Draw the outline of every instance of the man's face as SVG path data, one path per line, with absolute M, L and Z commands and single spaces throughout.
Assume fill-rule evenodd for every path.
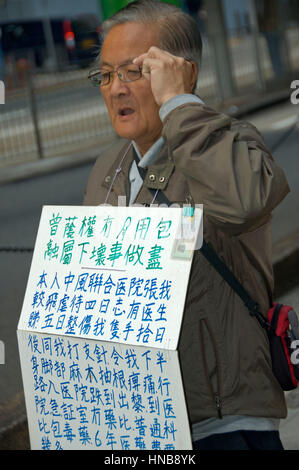
M 101 86 L 101 91 L 111 119 L 112 124 L 117 134 L 121 137 L 134 140 L 143 154 L 147 151 L 150 147 L 161 135 L 162 125 L 159 115 L 159 107 L 155 101 L 151 89 L 150 81 L 143 76 L 138 80 L 127 83 L 120 81 L 116 73 L 111 76 L 110 83 L 105 86 Z M 113 27 L 109 32 L 103 44 L 102 48 L 100 68 L 106 71 L 111 71 L 121 65 L 130 62 L 136 57 L 143 53 L 147 52 L 151 46 L 158 46 L 156 30 L 154 26 L 150 27 L 136 23 L 130 22 Z

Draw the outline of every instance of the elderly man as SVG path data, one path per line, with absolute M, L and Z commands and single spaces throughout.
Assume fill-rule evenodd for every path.
M 287 194 L 289 190 L 283 171 L 276 166 L 260 135 L 252 125 L 235 120 L 208 107 L 194 94 L 201 58 L 201 41 L 198 29 L 193 19 L 172 5 L 146 0 L 131 3 L 104 23 L 104 39 L 97 69 L 91 72 L 90 78 L 98 83 L 115 130 L 122 139 L 99 157 L 92 171 L 87 185 L 84 205 L 97 205 L 105 203 L 117 205 L 121 196 L 125 197 L 128 205 L 135 203 L 149 205 L 163 194 L 170 203 L 204 203 L 204 237 L 215 249 L 266 314 L 272 300 L 271 229 L 270 222 L 271 212 Z M 279 419 L 286 416 L 284 393 L 273 375 L 267 335 L 255 318 L 250 316 L 245 306 L 199 251 L 195 251 L 193 260 L 179 344 L 179 353 L 186 398 L 195 449 L 282 449 L 278 431 Z

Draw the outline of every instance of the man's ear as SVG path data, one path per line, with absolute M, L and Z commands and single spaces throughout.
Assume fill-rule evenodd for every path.
M 192 92 L 193 94 L 196 86 L 198 74 L 198 68 L 195 62 L 192 61 L 191 63 L 192 65 L 192 70 L 191 87 Z

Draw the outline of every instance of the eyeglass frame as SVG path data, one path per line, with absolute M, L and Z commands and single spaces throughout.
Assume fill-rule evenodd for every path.
M 142 66 L 138 66 L 139 71 L 141 75 L 137 78 L 133 80 L 124 80 L 120 77 L 118 72 L 119 68 L 129 65 L 137 65 L 132 63 L 134 62 L 129 62 L 120 65 L 115 69 L 114 69 L 105 73 L 109 73 L 109 79 L 108 83 L 104 84 L 104 85 L 99 82 L 93 81 L 93 77 L 98 74 L 102 74 L 100 69 L 94 69 L 89 71 L 88 78 L 94 86 L 106 86 L 110 84 L 111 80 L 111 75 L 117 73 L 118 79 L 125 83 L 128 83 L 139 80 L 142 76 Z

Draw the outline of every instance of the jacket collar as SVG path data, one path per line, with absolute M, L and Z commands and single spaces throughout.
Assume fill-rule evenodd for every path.
M 116 158 L 103 179 L 102 186 L 107 189 L 107 193 L 113 191 L 118 196 L 126 196 L 126 201 L 129 202 L 130 192 L 129 171 L 134 158 L 134 147 L 131 141 L 126 141 L 124 145 L 121 148 Z M 165 190 L 168 184 L 170 177 L 174 170 L 174 164 L 172 159 L 169 155 L 167 146 L 165 142 L 160 146 L 158 146 L 158 155 L 155 157 L 154 162 L 147 167 L 147 172 L 140 193 L 147 196 L 146 199 L 152 198 L 150 191 L 143 191 L 144 188 L 159 190 Z

